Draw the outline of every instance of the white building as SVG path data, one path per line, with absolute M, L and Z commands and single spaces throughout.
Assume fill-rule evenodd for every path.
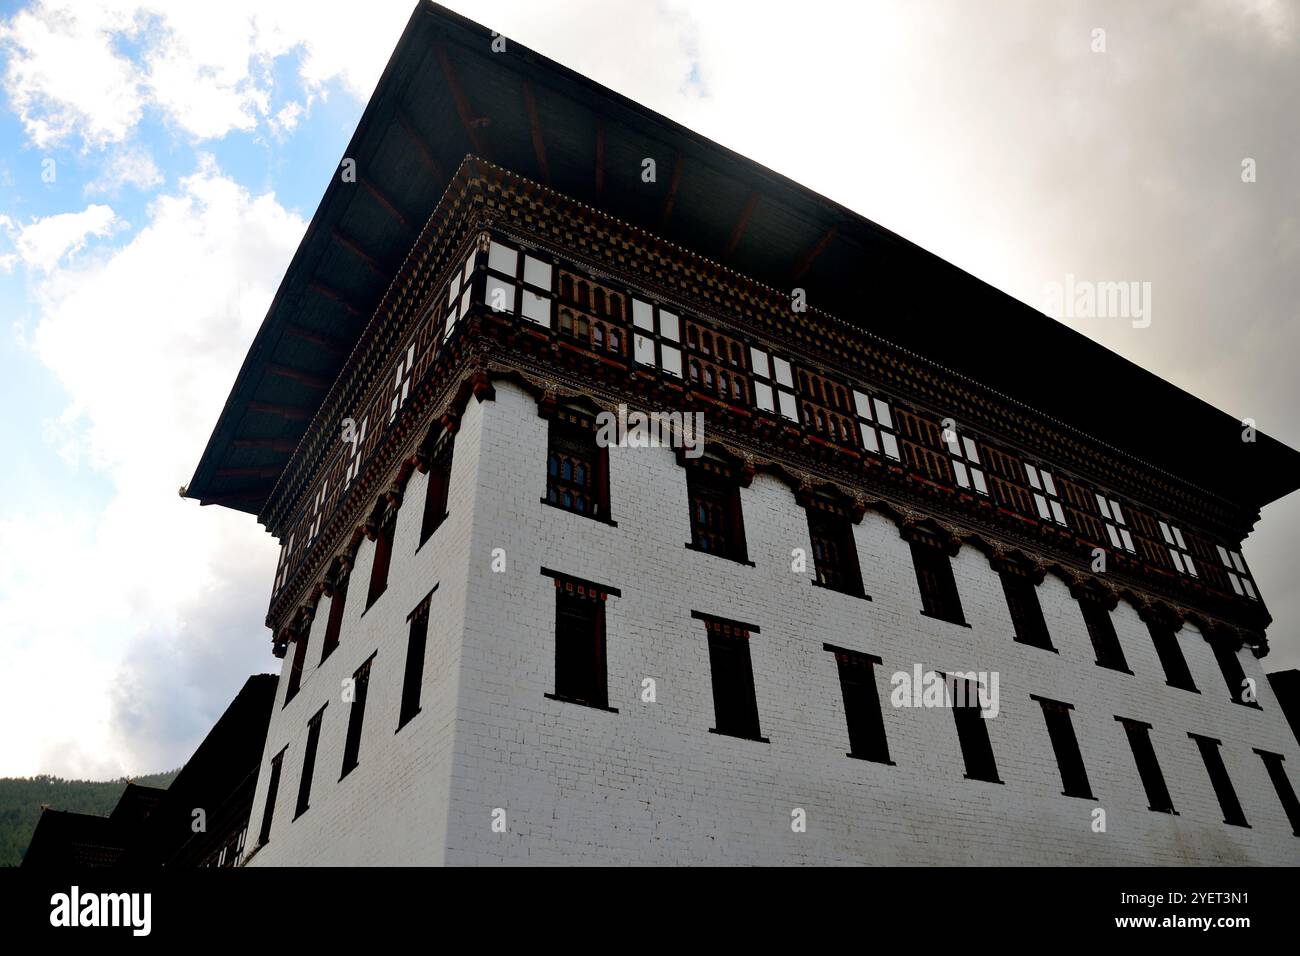
M 237 382 L 188 494 L 255 513 L 283 543 L 268 619 L 285 662 L 250 825 L 250 865 L 571 863 L 1162 864 L 1300 863 L 1299 750 L 1260 666 L 1269 618 L 1239 551 L 1262 505 L 1300 486 L 1300 455 L 1262 435 L 1242 443 L 1232 420 L 848 212 L 517 46 L 493 55 L 490 33 L 430 4 L 417 8 L 348 150 L 359 177 L 332 182 Z M 599 446 L 593 424 L 617 408 L 704 413 L 704 455 L 666 447 Z M 1004 317 L 1006 331 L 1076 355 L 1076 366 L 1042 370 L 986 330 L 950 328 L 945 295 Z M 862 293 L 873 268 L 887 289 L 908 279 L 933 288 L 935 317 L 890 325 L 897 292 Z M 968 674 L 984 689 L 984 708 L 926 704 L 911 680 Z M 1199 447 L 1114 412 L 1122 403 L 1164 424 L 1185 411 Z M 1108 381 L 1124 399 L 1080 395 L 1071 378 Z M 644 190 L 642 156 L 659 156 L 660 180 Z M 791 287 L 807 291 L 808 311 L 791 309 Z

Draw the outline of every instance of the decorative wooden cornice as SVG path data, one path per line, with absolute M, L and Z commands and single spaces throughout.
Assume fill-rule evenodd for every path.
M 1046 569 L 1041 560 L 1019 549 L 996 545 L 989 556 L 990 565 L 999 573 L 1024 578 L 1036 585 L 1041 584 L 1046 576 Z
M 1078 601 L 1091 601 L 1099 604 L 1108 611 L 1112 611 L 1118 606 L 1119 596 L 1113 589 L 1094 576 L 1074 575 L 1068 584 L 1071 595 Z
M 338 430 L 337 423 L 361 406 L 364 394 L 370 391 L 402 340 L 426 306 L 433 291 L 440 291 L 446 275 L 466 247 L 477 249 L 482 240 L 479 227 L 493 219 L 482 210 L 481 169 L 474 157 L 466 157 L 452 178 L 366 326 L 357 345 L 312 418 L 311 425 L 269 496 L 259 518 L 272 534 L 283 536 L 283 527 L 302 505 L 311 483 L 328 454 Z
M 1138 596 L 1136 607 L 1139 617 L 1151 627 L 1160 628 L 1166 628 L 1176 631 L 1180 629 L 1185 620 L 1185 615 L 1174 607 L 1164 602 L 1143 596 Z
M 845 495 L 857 511 L 875 510 L 897 524 L 901 538 L 937 547 L 954 557 L 964 542 L 983 550 L 994 567 L 1028 574 L 1039 584 L 1048 570 L 1060 576 L 1076 599 L 1096 600 L 1112 610 L 1121 596 L 1132 603 L 1144 620 L 1152 620 L 1177 628 L 1185 621 L 1195 621 L 1204 630 L 1215 625 L 1231 629 L 1261 657 L 1268 650 L 1262 634 L 1176 605 L 1123 584 L 1118 591 L 1107 581 L 988 533 L 946 522 L 910 505 L 825 483 L 820 476 L 785 464 L 779 469 L 767 467 L 767 463 L 715 437 L 709 444 L 714 453 L 741 470 L 749 463 L 758 470 L 783 472 L 795 482 L 791 491 L 813 494 L 814 490 Z M 516 383 L 540 401 L 551 395 L 553 403 L 583 398 L 601 408 L 614 411 L 614 403 L 561 385 L 536 374 L 490 361 L 462 375 L 458 386 L 448 388 L 452 406 L 429 420 L 452 421 L 476 393 L 469 380 L 477 376 Z M 345 549 L 333 560 L 331 574 L 316 586 L 319 593 L 330 593 L 333 576 L 350 567 L 360 535 L 356 533 Z M 287 600 L 279 613 L 293 613 L 293 600 Z M 395 474 L 411 471 L 395 463 Z M 391 486 L 378 501 L 387 501 Z
M 950 557 L 956 557 L 961 546 L 961 537 L 959 531 L 951 526 L 928 516 L 913 515 L 904 520 L 899 527 L 900 536 L 907 542 L 938 548 Z
M 339 459 L 336 422 L 389 387 L 391 366 L 431 301 L 439 301 L 467 249 L 483 250 L 494 230 L 560 256 L 572 268 L 694 315 L 739 339 L 839 371 L 849 381 L 869 380 L 913 407 L 950 414 L 1013 447 L 1039 448 L 1052 465 L 1068 460 L 1123 487 L 1140 488 L 1189 510 L 1198 499 L 1132 462 L 971 382 L 948 378 L 930 364 L 823 313 L 795 314 L 774 291 L 500 170 L 484 171 L 467 161 L 424 231 L 394 284 L 295 456 L 268 508 L 281 530 L 300 525 L 310 508 L 313 483 L 328 461 Z M 545 329 L 479 308 L 461 318 L 457 333 L 430 358 L 391 428 L 374 421 L 383 434 L 306 555 L 272 602 L 267 623 L 284 620 L 321 582 L 326 567 L 363 538 L 378 495 L 398 500 L 410 473 L 427 468 L 428 442 L 437 431 L 454 431 L 466 402 L 494 399 L 494 381 L 514 380 L 538 398 L 540 415 L 556 403 L 580 398 L 612 412 L 621 401 L 641 407 L 704 411 L 710 421 L 707 449 L 731 463 L 734 476 L 746 485 L 759 473 L 773 474 L 799 494 L 831 493 L 851 502 L 855 521 L 874 508 L 897 523 L 904 538 L 937 544 L 953 555 L 965 540 L 1009 566 L 1029 561 L 1041 578 L 1049 568 L 1092 596 L 1082 538 L 1049 523 L 1029 521 L 986 498 L 927 477 L 892 460 L 829 442 L 777 418 L 721 400 L 688 381 L 669 379 L 624 359 L 598 355 Z M 1203 605 L 1215 619 L 1244 613 L 1241 607 L 1220 606 L 1200 581 L 1179 580 L 1169 572 L 1154 579 L 1142 558 L 1114 552 L 1107 578 L 1149 604 L 1165 591 L 1179 604 Z M 1196 511 L 1230 526 L 1250 522 L 1242 515 L 1228 516 L 1222 503 Z M 1266 614 L 1245 623 L 1255 645 L 1261 643 Z M 1145 492 L 1125 492 L 1129 498 L 1146 501 Z
M 593 275 L 618 275 L 629 287 L 731 328 L 773 337 L 773 341 L 815 357 L 818 363 L 843 375 L 865 377 L 891 392 L 983 431 L 993 430 L 1010 444 L 1082 474 L 1103 473 L 1100 483 L 1125 496 L 1151 501 L 1175 516 L 1200 515 L 1199 523 L 1231 530 L 1239 541 L 1259 515 L 1245 513 L 1211 493 L 1166 474 L 1106 444 L 1020 406 L 1008 397 L 934 365 L 915 353 L 892 346 L 863 329 L 812 307 L 802 314 L 790 311 L 788 290 L 774 290 L 691 252 L 489 164 L 486 182 L 490 207 L 499 214 L 495 227 L 572 260 L 584 261 Z
M 1213 495 L 1176 488 L 1150 468 L 1144 469 L 1102 443 L 1091 444 L 1065 427 L 1018 409 L 1004 397 L 948 374 L 908 351 L 895 349 L 861 329 L 812 308 L 804 313 L 791 313 L 786 292 L 771 289 L 497 167 L 467 158 L 426 226 L 416 249 L 436 239 L 433 224 L 471 209 L 474 221 L 465 231 L 476 232 L 481 246 L 487 229 L 507 230 L 585 264 L 595 274 L 615 270 L 630 287 L 703 315 L 725 327 L 753 330 L 813 357 L 817 363 L 846 375 L 861 375 L 920 407 L 948 416 L 1057 464 L 1062 469 L 1099 474 L 1100 484 L 1125 497 L 1148 501 L 1175 516 L 1194 515 L 1188 524 L 1206 525 L 1229 541 L 1242 539 L 1258 516 L 1209 506 Z M 436 283 L 428 274 L 428 251 L 417 257 L 414 249 L 402 271 L 422 270 L 418 281 L 409 276 L 399 291 L 417 290 L 418 298 L 386 299 L 375 318 L 387 313 L 383 328 L 399 328 L 404 317 L 420 310 Z M 362 346 L 370 342 L 376 323 L 373 319 Z M 346 368 L 340 379 L 357 377 Z

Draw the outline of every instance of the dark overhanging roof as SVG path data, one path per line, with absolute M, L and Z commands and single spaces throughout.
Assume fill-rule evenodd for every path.
M 1244 443 L 1240 421 L 851 211 L 510 40 L 504 52 L 492 51 L 492 32 L 432 2 L 417 4 L 344 155 L 356 161 L 356 184 L 334 174 L 252 345 L 185 495 L 257 515 L 463 156 L 474 153 L 777 288 L 805 287 L 809 303 L 985 384 L 1208 491 L 1254 510 L 1300 487 L 1300 453 L 1261 433 Z M 644 157 L 656 158 L 657 183 L 641 182 Z

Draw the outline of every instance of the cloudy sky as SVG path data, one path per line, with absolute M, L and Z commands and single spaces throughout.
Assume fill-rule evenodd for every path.
M 151 0 L 0 2 L 0 356 L 0 558 L 0 773 L 106 777 L 174 768 L 186 758 L 251 671 L 278 670 L 263 621 L 277 547 L 251 517 L 178 499 L 177 488 L 188 481 L 256 328 L 412 8 L 413 0 Z M 1151 282 L 1151 324 L 1140 329 L 1127 319 L 1072 320 L 1087 335 L 1293 446 L 1300 446 L 1300 323 L 1300 4 L 1262 0 L 1078 3 L 910 0 L 867 3 L 653 2 L 649 0 L 465 0 L 451 7 L 847 205 L 1036 307 L 1067 274 L 1095 281 Z M 1274 615 L 1268 671 L 1300 666 L 1300 595 L 1295 586 L 1300 494 L 1271 506 L 1244 549 Z M 1242 160 L 1253 159 L 1256 182 L 1242 182 Z

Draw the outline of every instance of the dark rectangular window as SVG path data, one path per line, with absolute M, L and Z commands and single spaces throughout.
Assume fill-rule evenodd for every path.
M 619 595 L 617 590 L 542 569 L 542 573 L 553 578 L 556 598 L 555 655 L 555 691 L 550 698 L 608 709 L 606 653 L 605 609 L 608 595 Z
M 305 813 L 309 806 L 314 766 L 319 740 L 325 707 L 323 707 L 309 720 L 308 735 L 303 760 L 302 770 L 295 812 L 295 819 Z
M 1085 767 L 1070 715 L 1072 705 L 1037 696 L 1030 696 L 1040 703 L 1062 780 L 1064 796 L 1093 798 Z
M 420 703 L 432 591 L 408 617 L 409 631 L 399 718 L 398 730 L 420 712 Z
M 836 655 L 850 744 L 848 756 L 892 765 L 888 749 L 880 702 L 875 683 L 873 666 L 882 663 L 879 657 L 824 644 L 824 649 Z
M 1172 686 L 1191 691 L 1198 692 L 1178 641 L 1177 631 L 1174 626 L 1158 622 L 1148 622 L 1148 626 L 1158 656 L 1166 673 L 1167 683 Z
M 751 633 L 759 633 L 756 627 L 693 612 L 693 616 L 703 621 L 707 629 L 713 695 L 715 707 L 715 726 L 710 732 L 765 742 L 761 734 L 749 643 Z
M 608 522 L 610 513 L 608 484 L 608 449 L 597 445 L 595 428 L 587 417 L 568 409 L 557 409 L 553 414 L 548 431 L 547 482 L 546 502 L 559 508 Z
M 419 544 L 423 545 L 433 534 L 447 516 L 447 507 L 453 452 L 452 434 L 444 434 L 429 455 L 427 474 L 428 478 L 422 516 Z
M 739 486 L 734 480 L 691 466 L 687 471 L 687 478 L 692 538 L 690 548 L 742 562 L 747 562 L 747 551 L 745 539 Z
M 1196 742 L 1224 815 L 1224 823 L 1231 825 L 1249 827 L 1239 800 L 1228 773 L 1220 752 L 1221 741 L 1189 732 L 1188 736 Z
M 1082 596 L 1078 601 L 1095 652 L 1097 665 L 1131 674 L 1117 636 L 1110 610 L 1102 602 Z
M 1255 751 L 1262 759 L 1292 828 L 1294 835 L 1300 837 L 1300 803 L 1283 767 L 1284 757 L 1278 754 L 1256 749 Z
M 286 705 L 294 698 L 300 689 L 306 654 L 309 641 L 310 626 L 299 629 L 294 642 L 294 650 L 289 673 L 284 703 Z
M 330 605 L 321 658 L 322 664 L 339 644 L 342 623 L 350 577 L 350 573 L 345 569 L 337 574 L 330 589 Z
M 1002 571 L 1000 575 L 1005 596 L 1013 623 L 1015 641 L 1048 650 L 1054 650 L 1038 597 L 1036 585 L 1030 578 L 1012 571 Z
M 258 840 L 258 846 L 266 844 L 269 840 L 275 807 L 277 801 L 283 758 L 286 751 L 282 749 L 271 761 L 271 769 L 265 801 L 263 817 L 261 822 Z
M 1238 657 L 1238 652 L 1232 645 L 1231 639 L 1207 635 L 1207 640 L 1210 644 L 1229 690 L 1231 698 L 1234 702 L 1260 709 L 1257 700 L 1247 700 L 1244 692 L 1248 686 L 1246 675 Z
M 360 744 L 371 668 L 375 655 L 373 655 L 353 674 L 352 697 L 346 734 L 342 768 L 340 778 L 346 777 L 348 773 L 358 765 Z
M 366 608 L 369 609 L 387 588 L 395 530 L 397 509 L 390 506 L 380 520 L 376 531 L 374 556 L 368 588 Z
M 987 725 L 980 702 L 977 683 L 967 679 L 949 678 L 947 684 L 959 740 L 965 762 L 967 778 L 1000 783 Z
M 911 549 L 915 571 L 922 600 L 924 614 L 956 624 L 966 624 L 953 572 L 949 555 L 939 547 L 920 541 L 911 541 Z
M 851 520 L 846 516 L 809 506 L 807 513 L 817 584 L 855 596 L 865 596 Z
M 1114 718 L 1123 725 L 1145 790 L 1148 798 L 1151 810 L 1176 814 L 1173 804 L 1149 736 L 1150 725 L 1120 717 Z

